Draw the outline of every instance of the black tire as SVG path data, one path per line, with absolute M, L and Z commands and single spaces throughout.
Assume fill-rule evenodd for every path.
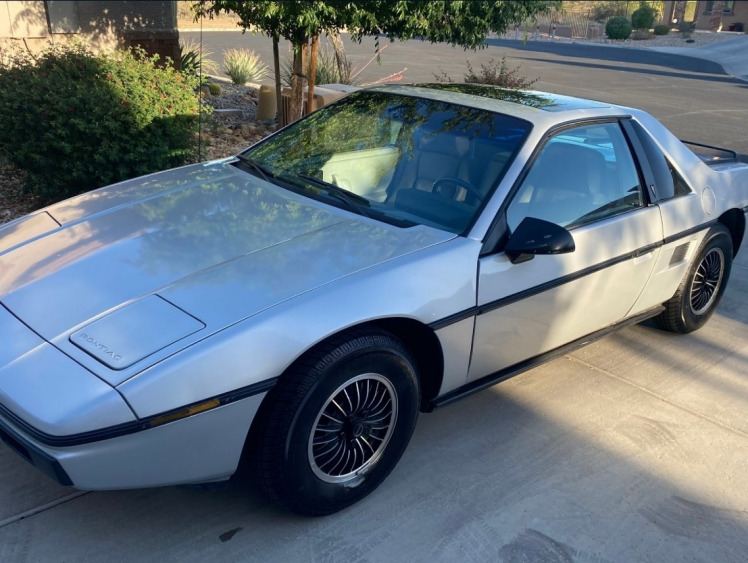
M 398 462 L 410 439 L 418 416 L 420 392 L 414 362 L 404 345 L 391 334 L 377 330 L 354 330 L 331 339 L 304 356 L 285 372 L 263 402 L 250 438 L 248 453 L 260 486 L 270 497 L 291 511 L 307 516 L 327 515 L 350 506 L 370 493 L 384 480 Z
M 724 225 L 718 224 L 710 229 L 701 245 L 691 266 L 675 294 L 665 305 L 665 310 L 654 319 L 661 328 L 672 332 L 684 334 L 697 330 L 705 324 L 714 312 L 721 299 L 730 275 L 733 255 L 732 239 L 729 231 Z

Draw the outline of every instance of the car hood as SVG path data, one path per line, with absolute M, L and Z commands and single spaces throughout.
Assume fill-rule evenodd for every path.
M 140 342 L 131 343 L 137 350 L 148 350 L 147 340 L 159 335 L 167 340 L 197 331 L 215 331 L 327 283 L 394 258 L 452 238 L 452 234 L 425 227 L 401 228 L 365 218 L 276 187 L 240 170 L 226 160 L 159 173 L 106 188 L 67 201 L 0 228 L 0 302 L 44 339 L 92 339 L 85 329 L 92 324 L 106 334 L 116 334 L 122 325 L 138 330 L 138 318 L 150 319 Z M 97 341 L 89 345 L 99 347 L 99 354 L 116 354 Z M 107 315 L 118 321 L 106 324 Z

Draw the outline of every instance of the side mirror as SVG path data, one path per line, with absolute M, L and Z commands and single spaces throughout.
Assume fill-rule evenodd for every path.
M 511 235 L 505 246 L 504 251 L 512 263 L 516 264 L 530 260 L 536 255 L 545 255 L 569 253 L 575 251 L 575 244 L 571 233 L 566 229 L 556 224 L 543 220 L 526 216 Z

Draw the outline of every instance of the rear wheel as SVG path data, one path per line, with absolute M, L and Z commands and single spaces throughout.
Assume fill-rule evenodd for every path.
M 727 228 L 720 223 L 711 228 L 701 245 L 694 261 L 676 293 L 665 305 L 665 310 L 655 320 L 660 327 L 673 332 L 685 334 L 696 330 L 705 324 L 714 312 L 724 292 L 731 270 L 733 252 L 731 236 Z
M 274 499 L 287 508 L 302 515 L 323 515 L 338 511 L 358 501 L 376 488 L 395 466 L 409 442 L 418 415 L 419 389 L 413 361 L 402 343 L 388 332 L 373 331 L 353 331 L 335 338 L 309 353 L 285 373 L 263 403 L 250 445 L 250 451 L 261 487 Z

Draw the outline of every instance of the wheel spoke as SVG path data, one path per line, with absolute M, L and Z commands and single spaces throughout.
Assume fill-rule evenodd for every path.
M 361 440 L 369 449 L 372 454 L 376 451 L 375 449 L 363 435 L 361 438 Z
M 324 462 L 320 464 L 320 468 L 323 469 L 339 462 L 339 461 L 345 454 L 345 449 L 344 445 L 342 441 L 337 443 L 337 448 L 331 448 L 330 451 L 324 453 L 319 455 L 318 458 Z
M 350 408 L 349 409 L 348 414 L 355 412 L 356 409 L 354 408 L 353 403 L 351 399 L 347 389 L 343 389 L 343 393 L 348 403 Z
M 322 434 L 315 437 L 313 441 L 314 448 L 326 448 L 330 444 L 337 443 L 340 439 L 339 434 Z
M 334 399 L 330 402 L 343 414 L 344 417 L 348 416 L 348 414 Z
M 344 420 L 339 419 L 333 416 L 327 412 L 323 412 L 322 415 L 328 418 L 336 423 L 341 426 L 344 424 Z
M 334 433 L 339 432 L 343 429 L 343 425 L 334 425 L 332 426 L 318 426 L 315 430 L 316 432 L 329 433 Z

